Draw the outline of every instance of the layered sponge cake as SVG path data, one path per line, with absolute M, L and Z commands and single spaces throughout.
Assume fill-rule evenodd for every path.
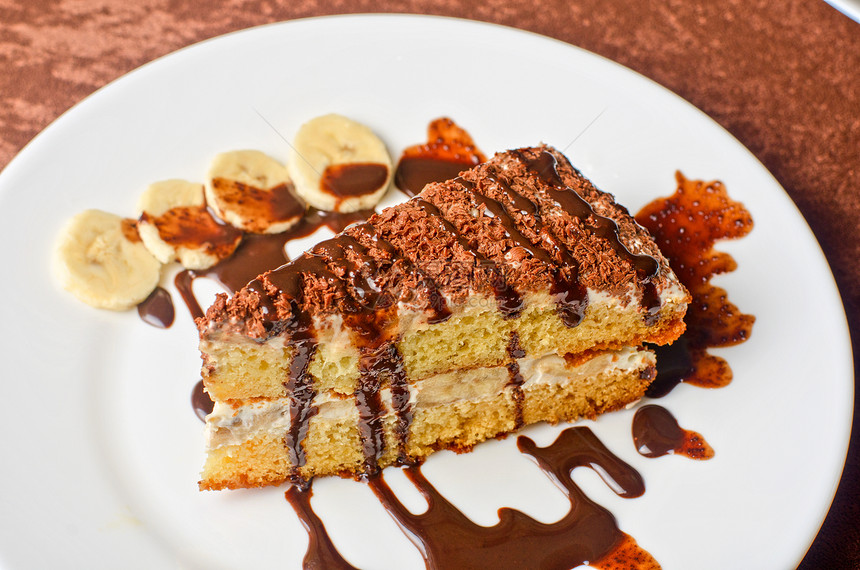
M 230 298 L 222 294 L 199 322 L 204 384 L 216 407 L 206 420 L 207 456 L 200 483 L 203 490 L 305 482 L 323 475 L 370 476 L 389 464 L 418 462 L 437 449 L 467 450 L 483 440 L 504 435 L 530 423 L 568 421 L 621 408 L 639 399 L 655 375 L 655 357 L 642 344 L 669 344 L 683 332 L 688 295 L 647 232 L 610 195 L 598 190 L 555 149 L 545 146 L 503 152 L 452 180 L 427 185 L 415 198 L 387 209 L 321 243 L 288 264 L 260 276 Z

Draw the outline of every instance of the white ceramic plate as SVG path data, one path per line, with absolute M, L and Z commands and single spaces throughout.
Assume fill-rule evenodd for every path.
M 717 451 L 713 461 L 697 462 L 682 457 L 642 458 L 634 449 L 630 434 L 631 410 L 587 422 L 608 447 L 642 473 L 648 489 L 640 499 L 620 500 L 592 473 L 577 473 L 574 480 L 667 568 L 789 568 L 801 559 L 829 508 L 845 457 L 852 413 L 852 367 L 845 318 L 829 269 L 809 229 L 782 189 L 750 153 L 703 114 L 655 84 L 615 64 L 565 44 L 519 31 L 466 21 L 409 16 L 350 16 L 299 21 L 253 29 L 202 43 L 147 65 L 92 95 L 45 130 L 0 175 L 0 242 L 4 243 L 2 291 L 3 466 L 0 473 L 0 564 L 4 568 L 297 568 L 302 561 L 307 537 L 280 489 L 199 493 L 195 482 L 204 457 L 200 423 L 191 411 L 188 394 L 199 377 L 195 330 L 177 296 L 177 323 L 166 332 L 146 325 L 133 312 L 117 314 L 90 309 L 57 288 L 48 271 L 55 231 L 73 214 L 91 206 L 131 216 L 139 192 L 151 181 L 174 177 L 202 180 L 211 156 L 226 149 L 257 148 L 282 158 L 299 123 L 319 114 L 338 111 L 371 125 L 395 152 L 423 140 L 428 120 L 447 114 L 466 127 L 486 152 L 545 142 L 564 150 L 587 175 L 634 211 L 652 199 L 673 192 L 676 168 L 690 177 L 723 180 L 732 196 L 747 205 L 757 224 L 750 237 L 720 246 L 738 259 L 739 270 L 718 280 L 741 309 L 758 317 L 749 342 L 722 352 L 735 372 L 735 382 L 720 391 L 681 386 L 662 401 L 685 427 L 701 432 Z M 499 506 L 517 507 L 547 522 L 561 517 L 568 501 L 509 440 L 484 444 L 467 456 L 441 452 L 428 461 L 423 472 L 476 521 L 492 525 Z M 362 568 L 421 568 L 421 558 L 361 483 L 329 479 L 316 482 L 314 503 L 342 554 Z M 397 470 L 389 478 L 410 504 L 421 505 Z M 540 445 L 548 444 L 561 428 L 528 429 Z M 599 119 L 574 143 L 576 136 L 599 114 Z

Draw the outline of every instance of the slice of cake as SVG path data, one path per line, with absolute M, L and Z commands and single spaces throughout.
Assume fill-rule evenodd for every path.
M 641 343 L 669 344 L 681 334 L 688 296 L 647 232 L 611 196 L 598 190 L 557 151 L 545 146 L 505 152 L 447 182 L 430 184 L 417 196 L 350 227 L 287 264 L 257 278 L 231 298 L 221 295 L 198 323 L 205 387 L 216 404 L 206 423 L 207 457 L 200 483 L 202 489 L 249 487 L 292 482 L 302 484 L 316 476 L 372 474 L 389 464 L 418 461 L 438 449 L 468 450 L 477 443 L 539 421 L 557 422 L 595 416 L 639 400 L 655 374 L 655 358 Z

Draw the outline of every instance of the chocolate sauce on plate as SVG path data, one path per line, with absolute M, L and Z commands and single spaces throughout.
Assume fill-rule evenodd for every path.
M 499 523 L 489 527 L 476 524 L 443 497 L 424 476 L 419 466 L 404 467 L 406 475 L 428 502 L 428 508 L 421 514 L 413 514 L 397 498 L 380 474 L 368 478 L 367 482 L 384 507 L 422 554 L 428 569 L 470 568 L 566 570 L 584 564 L 607 570 L 634 568 L 642 570 L 659 568 L 659 564 L 628 535 L 620 530 L 612 514 L 589 499 L 572 480 L 571 472 L 578 467 L 590 467 L 622 498 L 636 498 L 644 493 L 644 484 L 638 472 L 609 451 L 587 427 L 572 427 L 563 431 L 552 445 L 540 448 L 528 437 L 520 436 L 516 443 L 521 452 L 532 457 L 548 477 L 559 486 L 570 502 L 569 512 L 555 523 L 542 523 L 517 510 L 506 508 L 499 509 Z M 287 491 L 287 498 L 301 519 L 309 534 L 309 544 L 304 568 L 317 568 L 308 562 L 325 561 L 335 568 L 350 567 L 334 547 L 323 526 L 310 507 L 310 491 L 293 488 Z
M 714 451 L 699 433 L 681 428 L 672 414 L 666 409 L 657 405 L 646 405 L 637 409 L 632 424 L 632 432 L 635 446 L 640 454 L 647 457 L 658 457 L 669 454 L 681 454 L 693 459 L 711 459 L 714 455 Z
M 169 328 L 172 324 L 174 320 L 175 314 L 174 306 L 169 292 L 159 286 L 142 302 L 138 306 L 138 314 L 143 321 L 158 328 Z
M 292 485 L 285 493 L 285 497 L 296 513 L 308 534 L 309 542 L 303 562 L 303 568 L 307 570 L 357 570 L 340 555 L 330 538 L 321 520 L 313 510 L 310 502 L 312 495 L 312 487 L 303 488 Z
M 749 339 L 755 316 L 741 313 L 728 299 L 724 289 L 711 285 L 710 280 L 715 275 L 732 271 L 737 267 L 731 255 L 713 250 L 715 242 L 721 239 L 735 239 L 745 236 L 754 227 L 751 215 L 741 204 L 730 199 L 723 183 L 688 180 L 678 171 L 676 193 L 670 197 L 658 199 L 645 206 L 636 216 L 636 220 L 649 230 L 680 280 L 693 296 L 685 318 L 687 329 L 683 336 L 684 342 L 677 347 L 658 349 L 658 376 L 646 395 L 660 398 L 681 381 L 704 387 L 726 386 L 732 380 L 732 372 L 725 360 L 707 353 L 707 348 L 732 346 Z
M 458 176 L 461 172 L 486 161 L 486 157 L 476 146 L 470 135 L 449 118 L 444 117 L 434 120 L 429 124 L 427 132 L 427 143 L 411 146 L 404 150 L 398 163 L 395 174 L 395 186 L 409 196 L 415 196 L 429 183 L 450 180 Z
M 197 416 L 201 421 L 205 421 L 206 416 L 214 410 L 214 403 L 209 395 L 205 390 L 203 381 L 201 380 L 196 383 L 191 394 L 191 406 Z

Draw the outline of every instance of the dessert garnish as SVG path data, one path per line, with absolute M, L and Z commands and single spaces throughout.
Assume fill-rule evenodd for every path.
M 192 269 L 205 269 L 232 255 L 242 238 L 242 231 L 215 218 L 207 208 L 203 185 L 179 179 L 172 179 L 151 184 L 140 197 L 137 207 L 140 212 L 138 231 L 145 246 L 160 261 L 165 264 L 176 260 L 184 267 Z
M 387 191 L 392 177 L 392 161 L 384 143 L 370 128 L 363 124 L 338 114 L 329 114 L 311 119 L 299 128 L 292 144 L 288 168 L 298 194 L 311 206 L 320 210 L 347 213 L 373 208 Z
M 206 203 L 218 217 L 238 229 L 255 234 L 277 234 L 285 231 L 299 222 L 306 210 L 304 202 L 297 198 L 295 190 L 285 167 L 274 159 L 257 150 L 241 150 L 221 153 L 215 157 L 210 167 L 206 188 Z
M 142 243 L 137 233 L 136 222 L 99 210 L 86 210 L 73 217 L 64 227 L 57 245 L 54 262 L 54 272 L 62 286 L 80 300 L 94 307 L 113 310 L 129 310 L 146 299 L 159 283 L 162 264 Z
M 55 272 L 62 286 L 93 307 L 125 311 L 136 306 L 143 321 L 163 329 L 173 323 L 172 299 L 165 288 L 157 288 L 164 266 L 177 260 L 184 269 L 173 280 L 194 319 L 204 314 L 192 291 L 191 284 L 198 277 L 210 277 L 233 293 L 259 274 L 289 261 L 284 247 L 290 240 L 309 236 L 324 225 L 336 233 L 351 223 L 367 219 L 390 185 L 392 166 L 386 147 L 367 127 L 340 115 L 327 115 L 307 122 L 296 136 L 294 148 L 303 149 L 321 170 L 316 177 L 317 187 L 307 171 L 306 157 L 294 157 L 304 163 L 294 168 L 301 182 L 296 188 L 285 165 L 258 150 L 239 150 L 220 153 L 213 159 L 205 184 L 177 179 L 166 180 L 149 185 L 138 201 L 139 219 L 129 219 L 90 209 L 71 219 L 61 234 L 56 252 Z M 308 203 L 322 205 L 330 211 L 309 208 L 298 194 L 310 197 Z
M 454 179 L 461 172 L 486 161 L 485 155 L 478 149 L 469 133 L 449 118 L 443 117 L 431 121 L 427 130 L 427 142 L 405 148 L 399 160 L 395 175 L 395 186 L 409 196 L 416 196 L 428 183 Z

